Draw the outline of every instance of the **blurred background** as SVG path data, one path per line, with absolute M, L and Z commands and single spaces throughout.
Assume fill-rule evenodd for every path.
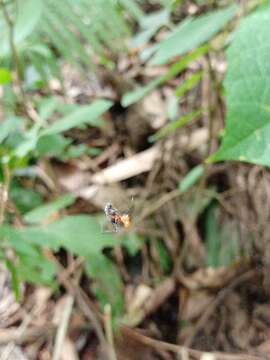
M 270 188 L 268 131 L 270 94 L 269 41 L 270 6 L 268 1 L 192 0 L 0 0 L 0 278 L 0 359 L 107 360 L 164 360 L 269 359 L 270 349 L 269 261 L 269 212 Z M 104 210 L 107 203 L 112 204 L 110 212 Z

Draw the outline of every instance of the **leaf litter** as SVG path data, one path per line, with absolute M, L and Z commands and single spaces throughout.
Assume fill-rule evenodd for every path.
M 45 198 L 52 200 L 68 191 L 76 196 L 76 201 L 64 209 L 57 209 L 52 224 L 64 215 L 87 214 L 98 221 L 104 217 L 102 210 L 106 202 L 110 201 L 120 208 L 126 208 L 133 196 L 135 205 L 130 233 L 117 234 L 118 240 L 104 239 L 105 247 L 100 254 L 106 276 L 91 258 L 83 259 L 84 249 L 78 245 L 76 256 L 60 248 L 54 254 L 51 248 L 44 249 L 47 258 L 53 260 L 58 269 L 56 275 L 60 286 L 50 290 L 39 285 L 30 284 L 22 291 L 23 300 L 20 306 L 14 301 L 9 274 L 2 272 L 9 280 L 1 282 L 0 314 L 2 323 L 0 333 L 1 353 L 9 352 L 11 358 L 49 359 L 52 353 L 55 359 L 109 359 L 107 349 L 113 349 L 118 360 L 191 359 L 248 359 L 268 359 L 270 350 L 269 339 L 270 314 L 269 299 L 269 195 L 270 178 L 268 171 L 260 166 L 230 163 L 205 165 L 200 179 L 185 191 L 179 191 L 179 184 L 195 166 L 200 166 L 208 155 L 209 146 L 218 149 L 210 131 L 218 131 L 222 126 L 223 99 L 215 95 L 216 89 L 211 72 L 216 72 L 216 78 L 223 77 L 224 60 L 211 53 L 211 62 L 195 62 L 210 76 L 205 86 L 205 77 L 179 101 L 181 113 L 205 105 L 205 96 L 214 107 L 214 111 L 204 111 L 199 122 L 189 123 L 153 145 L 146 140 L 165 124 L 166 116 L 164 96 L 172 94 L 173 82 L 166 85 L 171 91 L 158 88 L 141 103 L 147 125 L 138 133 L 136 104 L 125 110 L 120 104 L 123 88 L 140 76 L 147 81 L 149 75 L 138 57 L 119 57 L 119 78 L 116 85 L 108 67 L 103 69 L 99 78 L 89 75 L 93 81 L 83 82 L 79 72 L 69 70 L 68 64 L 63 64 L 63 75 L 68 91 L 65 95 L 68 104 L 88 103 L 94 98 L 103 97 L 120 103 L 106 112 L 104 127 L 96 129 L 89 127 L 65 132 L 76 143 L 100 150 L 98 155 L 83 154 L 74 159 L 60 160 L 51 155 L 38 163 L 50 182 L 42 177 L 21 180 L 25 188 L 38 188 Z M 116 303 L 124 301 L 124 308 L 112 310 L 120 313 L 117 325 L 113 324 L 114 318 L 104 314 L 102 304 L 108 300 L 106 291 L 118 291 L 115 295 Z M 137 70 L 129 73 L 128 81 L 121 82 L 123 62 L 126 69 L 133 66 Z M 83 273 L 83 267 L 88 261 L 92 267 L 90 272 L 102 275 L 89 277 Z M 206 123 L 215 115 L 217 120 L 216 129 L 208 129 Z M 116 326 L 114 342 L 110 343 L 110 327 Z M 14 222 L 19 228 L 24 225 L 16 212 Z M 91 225 L 85 241 L 91 240 Z M 176 81 L 184 81 L 184 75 L 180 74 Z M 215 266 L 207 266 L 206 253 L 209 261 Z M 131 239 L 132 234 L 134 244 L 127 246 Z M 110 241 L 114 241 L 118 245 L 113 247 Z

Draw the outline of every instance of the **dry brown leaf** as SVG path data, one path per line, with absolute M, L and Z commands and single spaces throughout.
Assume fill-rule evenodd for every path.
M 187 301 L 186 306 L 184 311 L 181 315 L 182 320 L 192 320 L 196 318 L 202 314 L 203 312 L 213 300 L 215 296 L 212 296 L 205 291 L 201 290 L 199 291 L 192 291 Z
M 236 275 L 236 269 L 234 268 L 221 267 L 217 268 L 210 268 L 200 269 L 196 271 L 190 275 L 185 275 L 181 274 L 180 277 L 181 282 L 188 288 L 192 290 L 196 290 L 204 288 L 219 288 L 223 287 L 226 283 Z

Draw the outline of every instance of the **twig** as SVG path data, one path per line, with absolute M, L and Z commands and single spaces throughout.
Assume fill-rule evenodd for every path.
M 3 173 L 4 179 L 2 187 L 0 187 L 0 225 L 3 224 L 5 216 L 6 207 L 8 200 L 8 195 L 11 177 L 11 175 L 9 167 L 7 163 L 3 162 Z
M 160 350 L 163 350 L 175 353 L 179 355 L 183 353 L 187 354 L 193 358 L 193 359 L 200 360 L 202 356 L 205 352 L 197 350 L 184 346 L 177 345 L 153 339 L 123 325 L 121 328 L 124 336 L 128 336 L 147 346 Z M 258 355 L 258 356 L 246 354 L 238 354 L 218 352 L 212 352 L 211 355 L 215 356 L 216 360 L 257 360 L 268 359 L 262 354 Z
M 194 339 L 197 334 L 205 325 L 209 318 L 217 307 L 231 291 L 237 287 L 237 286 L 246 281 L 249 280 L 260 273 L 260 269 L 253 269 L 249 271 L 248 271 L 241 275 L 237 278 L 229 285 L 221 290 L 220 291 L 217 296 L 213 301 L 214 302 L 210 303 L 206 310 L 202 315 L 195 326 L 190 337 L 185 341 L 185 346 L 189 347 L 190 346 L 191 346 Z
M 16 338 L 20 339 L 25 333 L 27 330 L 31 322 L 39 312 L 40 310 L 40 306 L 41 305 L 37 304 L 29 315 L 26 316 L 23 321 L 20 325 L 15 331 L 15 334 Z M 0 360 L 8 360 L 9 358 L 11 353 L 15 347 L 15 342 L 13 341 L 14 342 L 10 342 L 2 352 L 1 355 Z
M 110 354 L 111 360 L 117 360 L 116 354 L 115 351 L 112 326 L 111 315 L 111 308 L 110 304 L 106 304 L 104 310 L 104 324 L 106 337 L 107 341 L 110 346 Z
M 102 327 L 96 314 L 96 311 L 91 303 L 89 299 L 82 289 L 80 288 L 78 284 L 62 275 L 65 271 L 64 267 L 60 264 L 52 252 L 48 254 L 51 259 L 55 262 L 59 270 L 57 274 L 58 280 L 74 298 L 84 315 L 89 319 L 93 326 L 101 346 L 108 351 L 108 360 L 116 360 L 111 355 L 111 353 L 108 348 L 108 344 L 104 335 Z
M 63 343 L 64 342 L 67 330 L 69 321 L 71 314 L 74 302 L 74 297 L 70 295 L 69 294 L 66 300 L 64 309 L 62 314 L 62 318 L 56 334 L 55 344 L 52 359 L 55 360 L 59 360 L 61 356 L 62 351 Z
M 140 222 L 163 206 L 169 201 L 177 197 L 182 195 L 181 191 L 179 189 L 175 189 L 169 193 L 167 193 L 160 198 L 154 203 L 143 211 L 141 216 L 139 216 L 137 221 L 135 222 Z

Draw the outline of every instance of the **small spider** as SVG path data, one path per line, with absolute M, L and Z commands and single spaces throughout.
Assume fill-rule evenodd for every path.
M 126 229 L 130 227 L 131 223 L 131 219 L 129 214 L 129 210 L 127 211 L 121 212 L 114 207 L 111 203 L 106 203 L 105 208 L 104 206 L 104 211 L 107 218 L 109 220 L 113 227 L 113 232 L 119 232 L 122 228 Z

